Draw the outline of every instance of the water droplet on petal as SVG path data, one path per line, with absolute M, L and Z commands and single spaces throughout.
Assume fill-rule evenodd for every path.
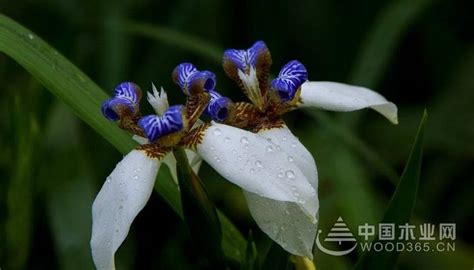
M 111 177 L 107 177 L 106 180 L 107 183 L 110 183 L 111 181 Z
M 291 146 L 292 148 L 296 148 L 296 143 L 292 143 Z
M 293 171 L 291 170 L 287 170 L 285 174 L 287 178 L 291 180 L 295 178 L 295 175 Z
M 299 199 L 299 201 L 297 201 L 301 204 L 304 204 L 306 201 L 303 199 Z
M 295 197 L 299 197 L 299 193 L 296 191 L 294 191 L 293 194 Z
M 246 145 L 248 145 L 249 141 L 247 137 L 242 137 L 240 140 L 241 144 Z
M 273 152 L 274 150 L 273 146 L 270 145 L 266 147 L 267 152 Z
M 31 40 L 35 39 L 34 38 L 34 36 L 30 33 L 29 35 L 28 33 L 28 38 Z
M 251 172 L 252 174 L 255 173 L 255 169 L 251 168 L 250 170 L 250 174 Z
M 285 213 L 286 215 L 290 215 L 290 211 L 287 209 L 285 209 Z
M 229 143 L 230 142 L 230 138 L 229 137 L 225 137 L 224 141 L 226 142 L 224 143 Z
M 284 141 L 287 141 L 288 138 L 285 136 L 281 139 Z
M 235 149 L 233 149 L 232 152 L 233 154 L 237 154 L 237 150 Z
M 257 160 L 256 162 L 255 160 L 255 166 L 258 168 L 263 168 L 263 165 L 261 161 Z
M 213 134 L 216 136 L 220 136 L 222 133 L 220 129 L 219 128 L 215 128 L 217 129 L 214 129 Z
M 133 179 L 138 180 L 139 178 L 139 176 L 138 175 L 134 175 L 133 178 Z

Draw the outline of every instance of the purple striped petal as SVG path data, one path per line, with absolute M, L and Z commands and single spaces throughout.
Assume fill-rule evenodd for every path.
M 130 113 L 134 114 L 135 112 L 135 104 L 130 100 L 126 98 L 114 97 L 109 99 L 108 99 L 102 103 L 101 109 L 102 113 L 106 118 L 107 119 L 111 121 L 115 121 L 119 120 L 121 115 L 123 115 L 126 113 Z
M 133 103 L 137 103 L 141 100 L 142 92 L 139 86 L 132 82 L 123 82 L 116 86 L 115 91 L 115 97 L 127 99 L 133 102 Z
M 233 66 L 238 69 L 244 72 L 248 72 L 251 67 L 256 68 L 258 58 L 262 54 L 268 51 L 266 44 L 262 41 L 257 41 L 252 47 L 246 50 L 229 49 L 224 52 L 224 66 L 229 65 Z
M 214 91 L 209 91 L 210 97 L 210 101 L 206 109 L 206 114 L 211 117 L 214 121 L 223 122 L 227 117 L 229 110 L 229 108 L 232 102 L 229 98 L 221 96 L 218 92 Z
M 216 78 L 215 74 L 209 71 L 199 71 L 195 66 L 190 63 L 182 63 L 175 68 L 172 75 L 174 82 L 181 88 L 183 92 L 187 95 L 191 94 L 190 91 L 192 87 L 200 87 L 206 91 L 213 90 L 216 84 Z
M 161 117 L 156 115 L 148 115 L 142 118 L 138 121 L 138 125 L 142 128 L 149 141 L 152 142 L 163 136 L 176 132 L 181 131 L 183 127 L 182 111 L 183 107 L 182 105 L 177 105 L 169 107 Z
M 297 60 L 293 60 L 286 64 L 281 70 L 277 78 L 271 82 L 271 88 L 275 91 L 277 91 L 282 101 L 286 102 L 293 99 L 298 88 L 307 80 L 308 76 L 307 71 L 303 64 Z

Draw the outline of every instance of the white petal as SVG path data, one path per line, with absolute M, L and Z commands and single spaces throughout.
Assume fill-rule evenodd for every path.
M 167 165 L 170 171 L 172 178 L 176 184 L 178 184 L 177 173 L 177 162 L 175 158 L 173 153 L 169 152 L 165 157 L 164 156 L 163 163 Z M 185 149 L 185 151 L 189 164 L 194 172 L 198 174 L 202 161 L 201 157 L 194 152 L 194 151 L 187 149 Z
M 303 84 L 301 88 L 301 102 L 300 106 L 309 106 L 334 111 L 352 111 L 370 107 L 383 115 L 393 123 L 398 124 L 397 108 L 395 104 L 386 100 L 385 98 L 376 92 L 366 88 L 333 82 L 314 82 L 308 81 Z
M 289 154 L 288 161 L 296 164 L 302 172 L 315 191 L 314 193 L 306 194 L 307 197 L 301 196 L 299 202 L 304 202 L 304 204 L 299 204 L 299 206 L 305 209 L 311 209 L 313 214 L 314 215 L 308 217 L 310 221 L 316 221 L 316 213 L 319 208 L 319 202 L 317 193 L 318 187 L 318 175 L 315 161 L 312 155 L 300 141 L 292 133 L 288 127 L 285 125 L 280 128 L 275 128 L 259 131 L 258 134 L 273 143 L 281 147 L 282 150 Z
M 312 258 L 313 256 L 312 249 L 314 244 L 317 227 L 317 221 L 311 219 L 303 212 L 301 207 L 295 203 L 291 202 L 283 202 L 261 197 L 252 193 L 244 192 L 247 203 L 252 216 L 262 231 L 266 233 L 269 237 L 280 245 L 285 250 L 292 254 Z
M 95 200 L 92 207 L 93 222 L 91 244 L 93 258 L 97 269 L 115 269 L 114 254 L 126 237 L 131 224 L 139 212 L 143 209 L 151 194 L 160 163 L 157 159 L 148 157 L 144 151 L 138 150 L 133 150 L 123 158 L 106 180 Z
M 258 135 L 241 129 L 221 124 L 213 123 L 213 125 L 206 130 L 201 142 L 197 147 L 198 152 L 205 161 L 228 180 L 246 190 L 261 196 L 281 201 L 288 201 L 297 202 L 304 198 L 313 196 L 316 192 L 297 165 L 288 161 L 289 155 L 278 146 Z M 313 216 L 317 210 L 313 207 L 304 208 L 309 216 Z
M 316 164 L 312 155 L 307 149 L 299 140 L 298 138 L 294 136 L 288 127 L 285 125 L 280 128 L 275 128 L 263 130 L 259 131 L 258 134 L 263 137 L 269 140 L 282 148 L 282 150 L 289 154 L 289 161 L 297 164 L 315 190 L 317 190 L 318 184 L 318 175 L 317 171 Z
M 152 84 L 152 89 L 153 93 L 148 92 L 147 95 L 147 99 L 148 101 L 155 111 L 157 115 L 163 115 L 164 112 L 168 109 L 169 105 L 167 94 L 162 87 L 160 93 L 158 93 L 158 91 L 153 83 Z

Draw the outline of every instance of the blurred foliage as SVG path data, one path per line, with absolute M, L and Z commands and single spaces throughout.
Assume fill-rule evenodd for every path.
M 374 223 L 380 220 L 406 160 L 421 113 L 426 106 L 431 116 L 425 131 L 425 145 L 418 200 L 414 213 L 416 222 L 445 223 L 455 222 L 457 227 L 456 251 L 435 253 L 402 253 L 399 261 L 400 269 L 470 269 L 474 264 L 474 239 L 470 230 L 474 221 L 473 178 L 470 170 L 474 164 L 474 77 L 473 2 L 460 0 L 340 1 L 321 0 L 283 1 L 149 1 L 36 0 L 16 1 L 0 0 L 0 12 L 23 24 L 45 40 L 110 94 L 118 81 L 131 80 L 149 90 L 151 81 L 167 90 L 173 104 L 185 99 L 169 78 L 172 70 L 179 62 L 188 61 L 217 73 L 219 91 L 235 100 L 244 98 L 220 68 L 219 54 L 225 47 L 245 48 L 258 39 L 264 40 L 272 51 L 275 73 L 287 60 L 298 59 L 305 63 L 312 80 L 327 80 L 361 84 L 375 89 L 400 107 L 400 125 L 392 126 L 374 112 L 364 111 L 349 114 L 314 111 L 298 111 L 286 116 L 286 121 L 313 154 L 318 164 L 320 183 L 320 228 L 327 232 L 340 215 L 354 233 L 362 223 Z M 74 117 L 68 109 L 47 92 L 22 68 L 4 54 L 0 54 L 0 81 L 2 85 L 0 104 L 0 267 L 8 269 L 90 269 L 92 265 L 89 251 L 90 207 L 95 194 L 121 155 L 97 133 Z M 132 227 L 130 235 L 118 254 L 120 269 L 188 269 L 198 261 L 186 227 L 160 196 L 154 195 Z M 200 174 L 214 202 L 245 232 L 252 228 L 260 259 L 264 261 L 268 239 L 255 227 L 239 190 L 204 164 Z M 317 269 L 351 269 L 357 256 L 333 257 L 317 251 L 315 258 Z

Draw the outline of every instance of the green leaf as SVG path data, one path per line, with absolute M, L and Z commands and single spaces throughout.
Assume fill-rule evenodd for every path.
M 256 270 L 260 269 L 259 265 L 257 249 L 254 241 L 252 232 L 250 230 L 247 242 L 246 254 L 244 259 L 241 265 L 241 270 Z
M 420 122 L 417 134 L 404 170 L 399 183 L 391 199 L 381 223 L 393 223 L 397 227 L 402 224 L 408 223 L 412 215 L 414 209 L 417 196 L 422 157 L 422 144 L 427 116 L 426 110 L 425 111 Z M 373 250 L 364 253 L 356 264 L 355 269 L 393 269 L 399 254 L 395 249 L 391 252 L 387 251 L 376 252 Z M 399 240 L 394 240 L 394 244 Z
M 0 51 L 11 57 L 21 65 L 52 93 L 72 109 L 74 113 L 108 141 L 124 155 L 136 146 L 130 135 L 118 128 L 116 124 L 106 121 L 100 111 L 101 102 L 110 97 L 94 83 L 86 75 L 59 53 L 29 30 L 4 15 L 0 15 Z M 219 214 L 223 230 L 223 248 L 226 256 L 240 261 L 245 245 L 245 241 L 243 237 L 231 222 L 221 214 Z M 165 179 L 158 179 L 155 188 L 173 209 L 179 214 L 180 207 L 177 187 Z
M 222 248 L 222 233 L 215 206 L 209 198 L 204 186 L 199 177 L 192 171 L 185 153 L 183 149 L 177 149 L 173 151 L 177 161 L 178 176 L 184 219 L 187 225 L 196 248 L 196 252 L 206 257 L 207 259 L 208 268 L 217 269 L 225 269 Z
M 34 176 L 36 147 L 39 136 L 39 129 L 37 121 L 33 112 L 25 113 L 22 108 L 27 107 L 33 108 L 31 102 L 35 102 L 37 95 L 29 93 L 23 95 L 17 94 L 14 100 L 15 106 L 15 110 L 12 114 L 14 119 L 13 121 L 16 132 L 16 146 L 13 167 L 13 172 L 7 187 L 7 203 L 8 213 L 5 226 L 6 238 L 6 243 L 1 243 L 7 247 L 7 263 L 6 267 L 13 269 L 21 269 L 25 268 L 29 256 L 33 219 L 33 191 L 34 184 L 32 180 Z M 38 89 L 31 89 L 30 93 Z

